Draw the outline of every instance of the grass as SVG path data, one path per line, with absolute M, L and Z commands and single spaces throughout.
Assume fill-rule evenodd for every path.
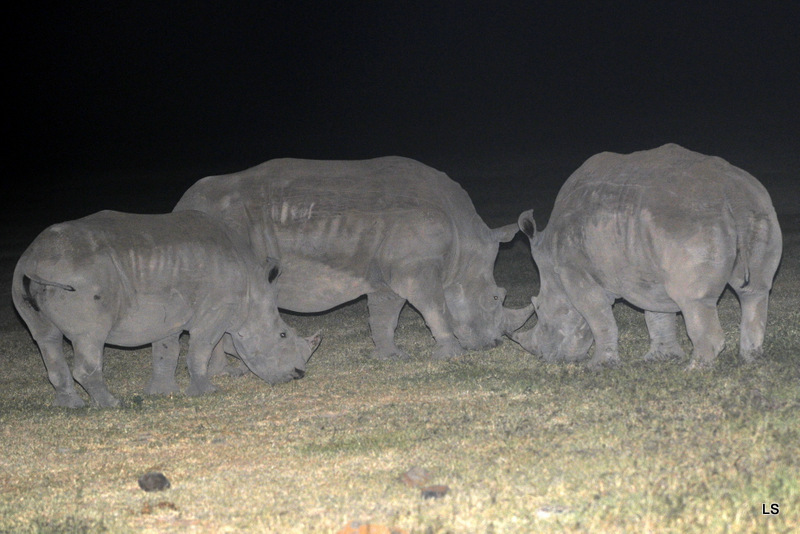
M 730 291 L 722 297 L 719 308 L 728 346 L 711 371 L 686 373 L 681 362 L 645 364 L 639 360 L 649 344 L 642 314 L 623 304 L 614 307 L 621 333 L 622 367 L 591 374 L 580 365 L 545 364 L 508 341 L 497 348 L 449 362 L 431 362 L 433 340 L 415 310 L 405 308 L 397 333 L 399 344 L 415 357 L 410 362 L 379 362 L 368 359 L 371 348 L 364 300 L 320 316 L 286 316 L 302 334 L 321 328 L 326 336 L 304 379 L 272 388 L 254 377 L 214 379 L 222 391 L 205 397 L 144 397 L 141 392 L 151 370 L 149 350 L 106 350 L 106 375 L 111 390 L 125 400 L 123 408 L 67 410 L 49 407 L 54 395 L 35 346 L 20 323 L 2 333 L 0 392 L 0 532 L 335 532 L 354 521 L 398 527 L 410 532 L 793 532 L 800 526 L 800 234 L 790 234 L 771 303 L 765 359 L 754 367 L 737 364 L 738 304 Z M 522 305 L 535 290 L 535 275 L 524 243 L 502 250 L 495 276 L 509 292 L 512 307 Z M 407 487 L 399 477 L 415 465 L 432 473 L 430 483 L 448 485 L 449 493 L 441 499 L 422 499 L 420 488 Z M 138 488 L 137 478 L 148 471 L 162 471 L 171 481 L 171 489 L 149 494 Z M 779 515 L 762 515 L 762 505 L 779 504 Z M 181 368 L 179 381 L 185 389 L 189 376 Z

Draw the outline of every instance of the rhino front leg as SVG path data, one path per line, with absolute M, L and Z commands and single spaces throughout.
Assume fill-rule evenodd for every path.
M 190 334 L 189 346 L 187 354 L 187 365 L 190 377 L 190 384 L 187 390 L 187 395 L 194 396 L 213 392 L 218 389 L 210 382 L 208 374 L 208 366 L 214 346 L 219 342 L 222 336 L 217 337 L 193 331 Z
M 245 363 L 240 359 L 230 338 L 230 334 L 226 333 L 221 340 L 217 343 L 212 352 L 211 358 L 208 365 L 208 375 L 213 377 L 223 375 L 234 377 L 243 376 L 251 372 Z M 235 363 L 228 363 L 228 354 L 236 358 Z
M 588 369 L 597 370 L 603 367 L 611 367 L 621 364 L 618 352 L 618 328 L 612 310 L 614 299 L 607 294 L 605 290 L 584 273 L 575 273 L 565 272 L 562 276 L 562 283 L 571 302 L 587 322 L 592 333 L 595 343 L 594 354 L 587 364 Z
M 585 312 L 591 314 L 587 319 L 593 334 L 595 341 L 595 347 L 593 356 L 587 363 L 588 368 L 594 370 L 598 370 L 603 367 L 613 367 L 619 365 L 621 362 L 618 352 L 618 328 L 613 314 L 611 304 L 600 307 Z
M 440 360 L 447 360 L 458 357 L 465 352 L 454 335 L 446 317 L 446 313 L 440 312 L 441 309 L 434 306 L 428 307 L 421 305 L 414 305 L 422 314 L 436 342 L 436 347 L 433 354 L 433 359 Z
M 650 338 L 650 346 L 649 351 L 642 357 L 646 361 L 663 361 L 673 359 L 681 359 L 686 356 L 678 341 L 677 325 L 675 313 L 661 313 L 645 311 L 645 318 Z
M 459 343 L 452 329 L 450 315 L 447 308 L 440 276 L 440 269 L 432 265 L 418 265 L 413 268 L 409 268 L 406 276 L 393 276 L 392 288 L 400 297 L 404 298 L 418 310 L 423 317 L 436 342 L 433 358 L 439 360 L 447 360 L 463 354 L 464 350 Z
M 179 387 L 175 379 L 175 373 L 180 352 L 179 335 L 173 335 L 152 344 L 153 362 L 153 372 L 151 380 L 144 392 L 149 395 L 168 395 L 179 392 Z
M 225 374 L 225 370 L 228 364 L 228 359 L 223 347 L 223 340 L 221 339 L 215 346 L 212 351 L 212 354 L 207 368 L 209 376 L 217 376 Z
M 82 336 L 72 340 L 75 354 L 73 375 L 75 379 L 89 394 L 94 404 L 100 407 L 117 407 L 121 402 L 111 394 L 107 388 L 103 375 L 103 352 L 105 339 L 100 339 L 93 336 Z
M 394 336 L 400 313 L 407 300 L 388 290 L 384 290 L 368 294 L 369 322 L 375 348 L 372 354 L 373 358 L 380 360 L 406 360 L 410 358 L 408 354 L 396 346 Z

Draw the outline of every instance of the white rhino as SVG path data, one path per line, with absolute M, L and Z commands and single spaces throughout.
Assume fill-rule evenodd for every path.
M 500 242 L 510 241 L 519 230 L 516 223 L 492 230 L 482 221 L 465 191 L 444 174 L 416 161 L 399 157 L 385 157 L 360 161 L 330 161 L 275 159 L 238 173 L 203 178 L 187 190 L 174 209 L 203 211 L 223 221 L 261 260 L 270 249 L 281 258 L 283 273 L 278 294 L 278 307 L 295 312 L 321 312 L 367 294 L 375 358 L 384 359 L 409 357 L 395 345 L 394 333 L 402 306 L 408 301 L 421 313 L 436 341 L 435 358 L 451 358 L 466 349 L 484 349 L 498 345 L 503 334 L 519 329 L 533 312 L 532 305 L 516 311 L 504 307 L 505 290 L 496 285 L 492 273 Z
M 89 394 L 94 403 L 107 408 L 120 403 L 108 390 L 102 374 L 104 345 L 137 346 L 153 343 L 153 378 L 146 391 L 151 394 L 166 394 L 179 391 L 174 375 L 179 355 L 179 335 L 185 330 L 191 333 L 187 360 L 191 381 L 188 394 L 201 394 L 215 390 L 206 373 L 213 346 L 226 334 L 249 369 L 271 384 L 303 376 L 306 362 L 321 341 L 319 335 L 302 340 L 280 319 L 275 302 L 275 280 L 280 271 L 274 259 L 257 263 L 249 250 L 236 248 L 222 224 L 202 213 L 190 211 L 159 215 L 143 215 L 104 211 L 73 221 L 53 225 L 42 232 L 22 255 L 15 268 L 12 289 L 13 302 L 38 345 L 56 395 L 54 405 L 75 408 L 85 405 L 74 388 L 73 377 Z M 71 376 L 62 348 L 62 335 L 71 340 L 74 348 L 74 371 Z
M 595 348 L 590 367 L 618 363 L 618 329 L 612 313 L 612 303 L 620 298 L 643 310 L 652 343 L 645 359 L 684 356 L 677 338 L 675 312 L 682 312 L 693 350 L 690 368 L 711 365 L 723 348 L 724 338 L 717 312 L 717 302 L 727 283 L 739 297 L 742 312 L 739 356 L 747 363 L 761 355 L 766 323 L 769 294 L 782 252 L 781 230 L 768 192 L 753 176 L 719 158 L 702 155 L 671 143 L 655 149 L 624 155 L 603 152 L 590 158 L 571 175 L 560 190 L 547 229 L 537 233 L 531 210 L 521 214 L 517 223 L 530 240 L 532 256 L 539 270 L 541 283 L 539 295 L 533 299 L 539 321 L 533 329 L 514 337 L 524 348 L 549 360 L 582 360 L 594 340 Z

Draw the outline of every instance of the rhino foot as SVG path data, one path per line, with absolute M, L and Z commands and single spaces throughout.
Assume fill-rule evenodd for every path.
M 121 403 L 120 400 L 110 394 L 109 394 L 91 398 L 94 404 L 99 407 L 104 408 L 114 408 L 119 407 Z
M 392 349 L 386 350 L 376 349 L 371 353 L 370 357 L 377 360 L 386 361 L 403 361 L 408 360 L 411 358 L 409 354 L 402 350 L 396 347 Z
M 586 364 L 587 369 L 594 371 L 598 371 L 604 368 L 614 368 L 620 366 L 622 362 L 618 354 L 614 353 L 599 354 L 595 354 Z
M 215 392 L 217 389 L 210 381 L 206 380 L 204 381 L 199 381 L 196 383 L 193 381 L 187 389 L 186 394 L 190 396 L 197 396 Z
M 150 383 L 145 389 L 145 394 L 150 395 L 169 395 L 179 393 L 180 389 L 177 383 L 173 380 L 160 382 L 152 379 Z
M 678 346 L 660 346 L 658 347 L 651 347 L 649 351 L 643 356 L 643 360 L 649 362 L 659 362 L 684 359 L 686 355 L 683 350 Z
M 710 370 L 713 366 L 713 361 L 701 360 L 694 358 L 690 362 L 683 370 L 691 372 L 695 371 Z
M 442 343 L 438 343 L 433 355 L 433 360 L 450 360 L 462 355 L 465 351 L 457 341 L 454 340 Z
M 763 357 L 763 349 L 760 347 L 756 349 L 744 350 L 740 349 L 739 354 L 742 363 L 747 364 L 752 364 Z
M 54 401 L 53 402 L 53 406 L 60 407 L 64 407 L 73 409 L 85 407 L 85 403 L 77 394 L 73 392 L 74 393 L 57 393 Z

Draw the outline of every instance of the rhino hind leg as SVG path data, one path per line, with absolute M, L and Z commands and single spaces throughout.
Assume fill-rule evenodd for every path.
M 72 408 L 81 408 L 85 406 L 85 402 L 81 398 L 76 390 L 74 381 L 65 357 L 63 353 L 63 334 L 53 325 L 52 330 L 45 332 L 32 332 L 41 352 L 50 382 L 54 386 L 56 394 L 53 402 L 53 406 Z
M 406 300 L 390 291 L 383 291 L 368 294 L 369 323 L 375 348 L 371 356 L 379 360 L 406 360 L 411 357 L 404 351 L 396 346 L 394 336 L 401 310 L 405 304 Z
M 108 391 L 103 375 L 103 353 L 105 340 L 92 336 L 79 336 L 72 340 L 75 353 L 73 377 L 88 393 L 93 403 L 100 407 L 118 407 L 121 402 Z
M 768 291 L 753 292 L 741 290 L 737 292 L 741 307 L 740 340 L 739 355 L 744 363 L 753 363 L 762 356 L 767 317 L 769 295 Z
M 684 316 L 688 335 L 693 345 L 692 358 L 686 370 L 704 369 L 712 366 L 725 344 L 724 335 L 718 316 L 717 303 L 717 297 L 709 297 L 701 299 L 678 303 Z
M 682 359 L 686 356 L 678 340 L 677 318 L 675 313 L 661 313 L 645 311 L 645 318 L 650 338 L 650 346 L 649 351 L 642 357 L 646 361 L 663 361 L 675 359 Z
M 15 279 L 12 295 L 18 312 L 28 327 L 32 336 L 38 347 L 49 379 L 55 390 L 55 398 L 52 406 L 72 408 L 82 408 L 85 404 L 76 390 L 73 378 L 63 351 L 63 333 L 41 312 L 35 300 L 20 296 L 24 293 L 19 290 Z
M 152 344 L 153 368 L 153 373 L 150 382 L 144 392 L 149 395 L 169 395 L 179 392 L 179 387 L 175 379 L 175 373 L 180 352 L 179 335 L 174 335 Z

